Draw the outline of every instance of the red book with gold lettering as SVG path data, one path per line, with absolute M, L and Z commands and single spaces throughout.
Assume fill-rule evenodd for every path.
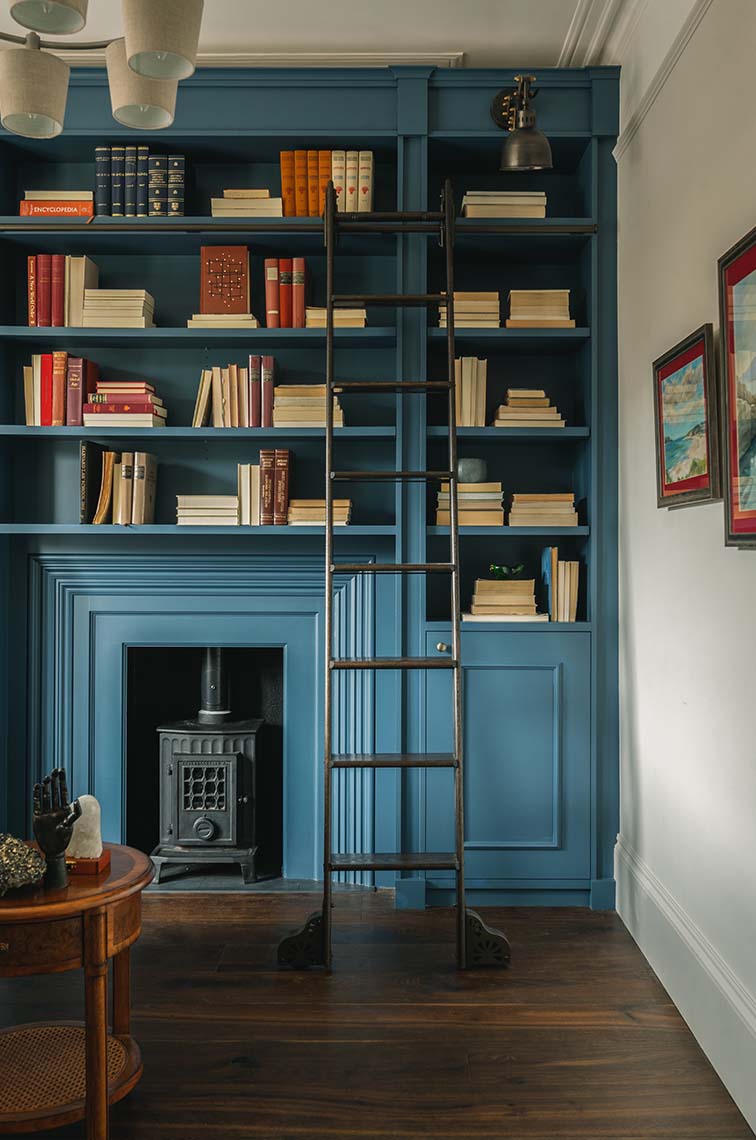
M 279 322 L 281 328 L 293 328 L 292 320 L 293 314 L 293 291 L 292 276 L 293 264 L 291 258 L 280 258 L 278 262 L 279 274 Z
M 37 291 L 37 325 L 43 327 L 51 327 L 52 311 L 52 263 L 50 254 L 37 254 L 36 263 Z
M 260 526 L 272 526 L 274 522 L 274 475 L 275 453 L 274 449 L 260 449 L 259 455 L 260 477 Z
M 64 351 L 53 351 L 52 356 L 52 393 L 51 426 L 64 426 L 66 421 L 66 390 L 68 353 Z
M 274 512 L 273 525 L 287 525 L 288 521 L 290 465 L 290 451 L 285 449 L 276 449 L 274 459 Z
M 57 254 L 51 256 L 51 327 L 61 327 L 65 324 L 64 315 L 65 285 L 65 255 Z
M 237 314 L 250 312 L 250 287 L 249 254 L 247 246 L 201 246 L 201 263 L 200 312 L 204 314 Z
M 274 381 L 275 358 L 271 355 L 264 355 L 262 357 L 261 372 L 261 427 L 273 427 Z

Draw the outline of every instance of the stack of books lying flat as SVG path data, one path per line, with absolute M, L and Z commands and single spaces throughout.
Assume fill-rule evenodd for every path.
M 233 328 L 256 329 L 260 327 L 257 318 L 251 313 L 243 313 L 235 314 L 231 313 L 213 314 L 195 313 L 187 322 L 187 328 L 221 329 L 226 328 Z
M 537 614 L 535 595 L 535 581 L 522 579 L 506 580 L 497 580 L 477 579 L 475 585 L 475 591 L 472 599 L 470 613 L 462 613 L 462 621 L 549 621 L 549 614 Z
M 487 375 L 487 360 L 473 357 L 463 357 L 455 360 L 455 387 L 456 419 L 458 427 L 485 427 Z
M 148 291 L 140 289 L 111 289 L 87 288 L 84 292 L 82 327 L 97 328 L 154 328 L 154 299 Z
M 552 406 L 550 400 L 543 389 L 521 389 L 508 389 L 504 402 L 498 407 L 493 427 L 530 428 L 539 428 L 543 427 L 564 428 L 565 422 L 556 407 Z
M 570 290 L 548 290 L 512 290 L 509 294 L 510 315 L 506 322 L 507 328 L 575 328 L 575 321 L 570 318 Z
M 27 190 L 24 194 L 24 200 L 19 203 L 19 216 L 82 217 L 92 217 L 94 212 L 94 194 L 92 190 L 53 190 Z
M 326 522 L 326 505 L 324 499 L 290 499 L 288 513 L 288 526 L 324 526 Z M 333 499 L 333 526 L 343 526 L 348 525 L 351 519 L 352 503 L 350 499 Z
M 273 389 L 273 427 L 325 427 L 326 419 L 326 385 L 279 385 Z M 337 398 L 333 396 L 333 422 L 336 427 L 344 427 L 343 411 Z
M 466 191 L 462 203 L 462 216 L 472 218 L 544 218 L 546 214 L 546 193 L 541 191 Z
M 216 217 L 283 217 L 283 198 L 271 197 L 269 189 L 223 189 L 223 198 L 211 198 L 211 216 Z
M 233 526 L 239 524 L 239 504 L 237 495 L 177 495 L 177 525 L 206 526 Z
M 559 560 L 557 547 L 546 547 L 542 554 L 542 577 L 546 587 L 551 621 L 576 622 L 579 582 L 579 562 Z
M 239 464 L 237 470 L 239 514 L 239 521 L 240 525 L 260 526 L 260 465 L 246 464 Z
M 502 526 L 504 522 L 504 512 L 502 504 L 502 484 L 498 482 L 486 482 L 482 483 L 458 483 L 458 525 L 493 526 Z M 442 482 L 437 498 L 436 526 L 450 526 L 450 491 L 448 482 Z
M 340 308 L 334 310 L 334 328 L 365 328 L 367 315 L 365 308 Z M 305 310 L 305 328 L 325 328 L 327 321 L 326 308 L 308 307 Z
M 500 328 L 500 301 L 498 292 L 472 291 L 454 291 L 454 315 L 455 327 L 460 328 L 470 327 L 489 328 Z M 443 301 L 439 306 L 439 327 L 447 328 L 447 314 L 446 305 Z
M 510 526 L 534 527 L 555 526 L 578 526 L 578 518 L 574 501 L 574 493 L 565 493 L 547 494 L 532 493 L 528 494 L 514 494 L 508 520 Z
M 88 402 L 83 405 L 82 426 L 96 428 L 117 427 L 149 428 L 166 426 L 167 412 L 162 400 L 155 394 L 154 386 L 146 381 L 138 380 L 104 380 L 96 379 L 94 392 L 88 395 Z

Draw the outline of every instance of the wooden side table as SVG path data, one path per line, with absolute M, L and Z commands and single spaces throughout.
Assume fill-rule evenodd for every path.
M 140 1051 L 130 1032 L 130 947 L 141 933 L 141 892 L 153 877 L 153 865 L 147 855 L 124 846 L 111 845 L 111 867 L 99 877 L 72 877 L 67 888 L 55 891 L 38 888 L 23 889 L 0 899 L 0 978 L 69 971 L 83 967 L 85 975 L 85 1023 L 64 1022 L 22 1025 L 0 1031 L 0 1134 L 32 1132 L 86 1119 L 86 1140 L 107 1140 L 109 1129 L 109 1104 L 121 1099 L 135 1086 L 143 1072 Z M 113 1000 L 112 1033 L 108 1034 L 108 960 L 113 957 Z

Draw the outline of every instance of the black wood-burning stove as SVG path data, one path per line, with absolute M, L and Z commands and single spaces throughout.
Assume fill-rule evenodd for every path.
M 222 650 L 208 647 L 204 651 L 201 679 L 201 706 L 196 719 L 158 727 L 160 758 L 160 842 L 152 854 L 158 883 L 164 864 L 182 864 L 187 868 L 212 864 L 239 863 L 244 884 L 255 881 L 257 845 L 257 773 L 256 736 L 263 722 L 260 718 L 231 723 Z

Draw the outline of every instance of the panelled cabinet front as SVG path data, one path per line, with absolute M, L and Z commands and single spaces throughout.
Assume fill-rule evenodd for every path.
M 469 886 L 493 887 L 506 881 L 529 879 L 535 888 L 540 880 L 590 880 L 591 749 L 590 744 L 590 633 L 531 633 L 464 630 L 462 640 L 464 710 L 466 874 Z M 425 728 L 429 751 L 449 749 L 452 709 L 449 679 L 443 672 L 429 672 L 426 691 Z M 424 822 L 428 850 L 448 850 L 452 835 L 448 821 L 449 773 L 429 772 L 425 791 Z M 438 643 L 449 645 L 449 630 L 427 633 L 427 654 L 436 655 Z M 444 886 L 442 876 L 434 876 L 433 885 Z

